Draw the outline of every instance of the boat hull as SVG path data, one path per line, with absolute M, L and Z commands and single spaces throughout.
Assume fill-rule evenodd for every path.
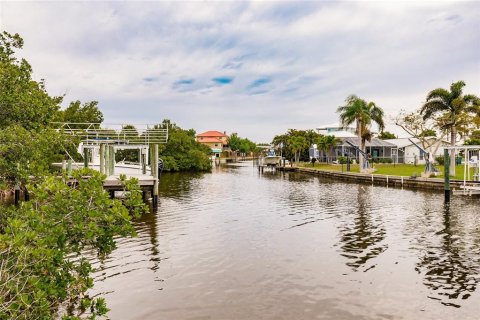
M 262 163 L 263 165 L 272 166 L 278 165 L 280 163 L 281 157 L 279 156 L 268 156 L 263 158 L 262 159 Z

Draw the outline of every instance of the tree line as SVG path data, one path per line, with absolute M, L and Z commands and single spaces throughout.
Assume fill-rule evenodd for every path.
M 92 170 L 86 169 L 72 173 L 77 182 L 72 184 L 71 178 L 64 173 L 60 176 L 52 171 L 51 164 L 72 157 L 78 159 L 82 156 L 77 153 L 79 138 L 61 134 L 55 122 L 71 122 L 70 128 L 85 129 L 85 123 L 95 123 L 99 128 L 104 119 L 96 101 L 71 101 L 66 109 L 61 108 L 64 97 L 48 95 L 45 80 L 35 81 L 32 76 L 32 66 L 24 59 L 18 59 L 15 53 L 23 48 L 23 39 L 17 34 L 2 32 L 0 36 L 0 319 L 76 319 L 85 318 L 94 319 L 107 313 L 108 309 L 102 297 L 89 297 L 88 290 L 93 287 L 92 267 L 85 256 L 85 251 L 96 252 L 100 259 L 115 249 L 115 238 L 119 236 L 135 236 L 131 220 L 147 211 L 137 179 L 120 178 L 127 196 L 122 201 L 110 198 L 103 188 L 104 175 Z M 165 157 L 165 170 L 210 170 L 211 164 L 208 157 L 210 150 L 196 142 L 194 130 L 184 130 L 168 121 L 163 121 L 158 126 L 168 126 L 171 134 L 167 144 L 161 146 L 161 154 Z M 1 201 L 16 188 L 21 188 L 25 193 L 28 189 L 31 201 L 23 202 L 17 207 Z M 91 176 L 87 181 L 82 176 Z
M 463 93 L 465 81 L 458 81 L 451 84 L 450 89 L 437 88 L 428 93 L 425 101 L 416 111 L 410 112 L 401 111 L 394 119 L 396 124 L 411 136 L 419 139 L 425 150 L 449 135 L 451 146 L 456 146 L 460 138 L 465 139 L 464 144 L 469 145 L 480 145 L 480 99 L 477 95 Z M 385 115 L 383 109 L 373 102 L 369 102 L 355 95 L 349 95 L 346 99 L 344 105 L 337 108 L 341 126 L 346 127 L 355 123 L 359 144 L 359 149 L 366 155 L 366 141 L 371 141 L 373 136 L 371 128 L 375 122 L 381 133 L 377 136 L 382 139 L 393 139 L 397 137 L 393 134 L 385 131 Z M 291 129 L 285 134 L 275 136 L 272 141 L 272 145 L 283 153 L 286 158 L 296 162 L 300 160 L 309 160 L 308 149 L 313 144 L 317 144 L 320 150 L 328 150 L 334 147 L 338 142 L 334 137 L 322 136 L 311 130 L 297 130 Z M 454 151 L 451 156 L 451 174 L 455 175 L 455 156 Z M 364 168 L 365 156 L 359 156 L 360 167 Z

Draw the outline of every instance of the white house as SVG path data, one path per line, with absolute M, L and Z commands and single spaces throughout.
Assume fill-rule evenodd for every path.
M 334 136 L 337 138 L 354 138 L 358 136 L 356 133 L 356 126 L 352 124 L 346 127 L 341 126 L 341 124 L 337 123 L 332 123 L 334 124 L 324 125 L 316 128 L 318 134 Z M 376 134 L 377 132 L 372 131 L 372 134 Z
M 319 134 L 326 135 L 334 136 L 337 138 L 351 138 L 356 137 L 358 136 L 354 133 L 356 132 L 356 127 L 354 126 L 342 127 L 340 124 L 336 123 L 334 124 L 326 125 L 318 127 L 316 129 Z
M 395 157 L 397 163 L 412 163 L 425 164 L 425 158 L 426 154 L 420 149 L 423 149 L 430 154 L 431 159 L 434 160 L 438 156 L 444 155 L 444 147 L 450 146 L 450 144 L 447 140 L 443 140 L 435 142 L 438 139 L 434 137 L 427 137 L 426 140 L 427 145 L 433 144 L 428 147 L 424 147 L 420 139 L 411 137 L 413 138 L 406 138 L 392 139 L 384 140 L 396 145 L 397 149 Z

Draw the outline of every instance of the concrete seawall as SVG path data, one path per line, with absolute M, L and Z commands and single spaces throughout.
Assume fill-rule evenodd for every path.
M 279 167 L 278 170 L 283 171 L 289 171 L 306 173 L 323 177 L 329 178 L 340 181 L 349 181 L 379 185 L 417 189 L 440 191 L 444 191 L 444 180 L 436 178 L 428 178 L 416 177 L 416 178 L 404 176 L 391 176 L 376 174 L 355 173 L 321 170 L 310 168 L 288 167 Z M 451 189 L 459 189 L 463 182 L 457 181 L 450 181 Z

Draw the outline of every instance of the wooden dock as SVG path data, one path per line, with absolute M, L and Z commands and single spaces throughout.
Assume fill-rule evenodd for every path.
M 128 179 L 132 178 L 136 178 L 138 180 L 138 184 L 143 194 L 143 198 L 146 203 L 149 198 L 151 198 L 154 209 L 158 209 L 158 190 L 156 194 L 155 192 L 158 187 L 159 179 L 154 177 L 150 175 L 133 175 L 131 174 L 127 176 Z M 124 191 L 123 185 L 118 175 L 112 175 L 107 177 L 103 185 L 104 189 L 110 193 L 110 197 L 113 198 L 115 197 L 115 191 Z

